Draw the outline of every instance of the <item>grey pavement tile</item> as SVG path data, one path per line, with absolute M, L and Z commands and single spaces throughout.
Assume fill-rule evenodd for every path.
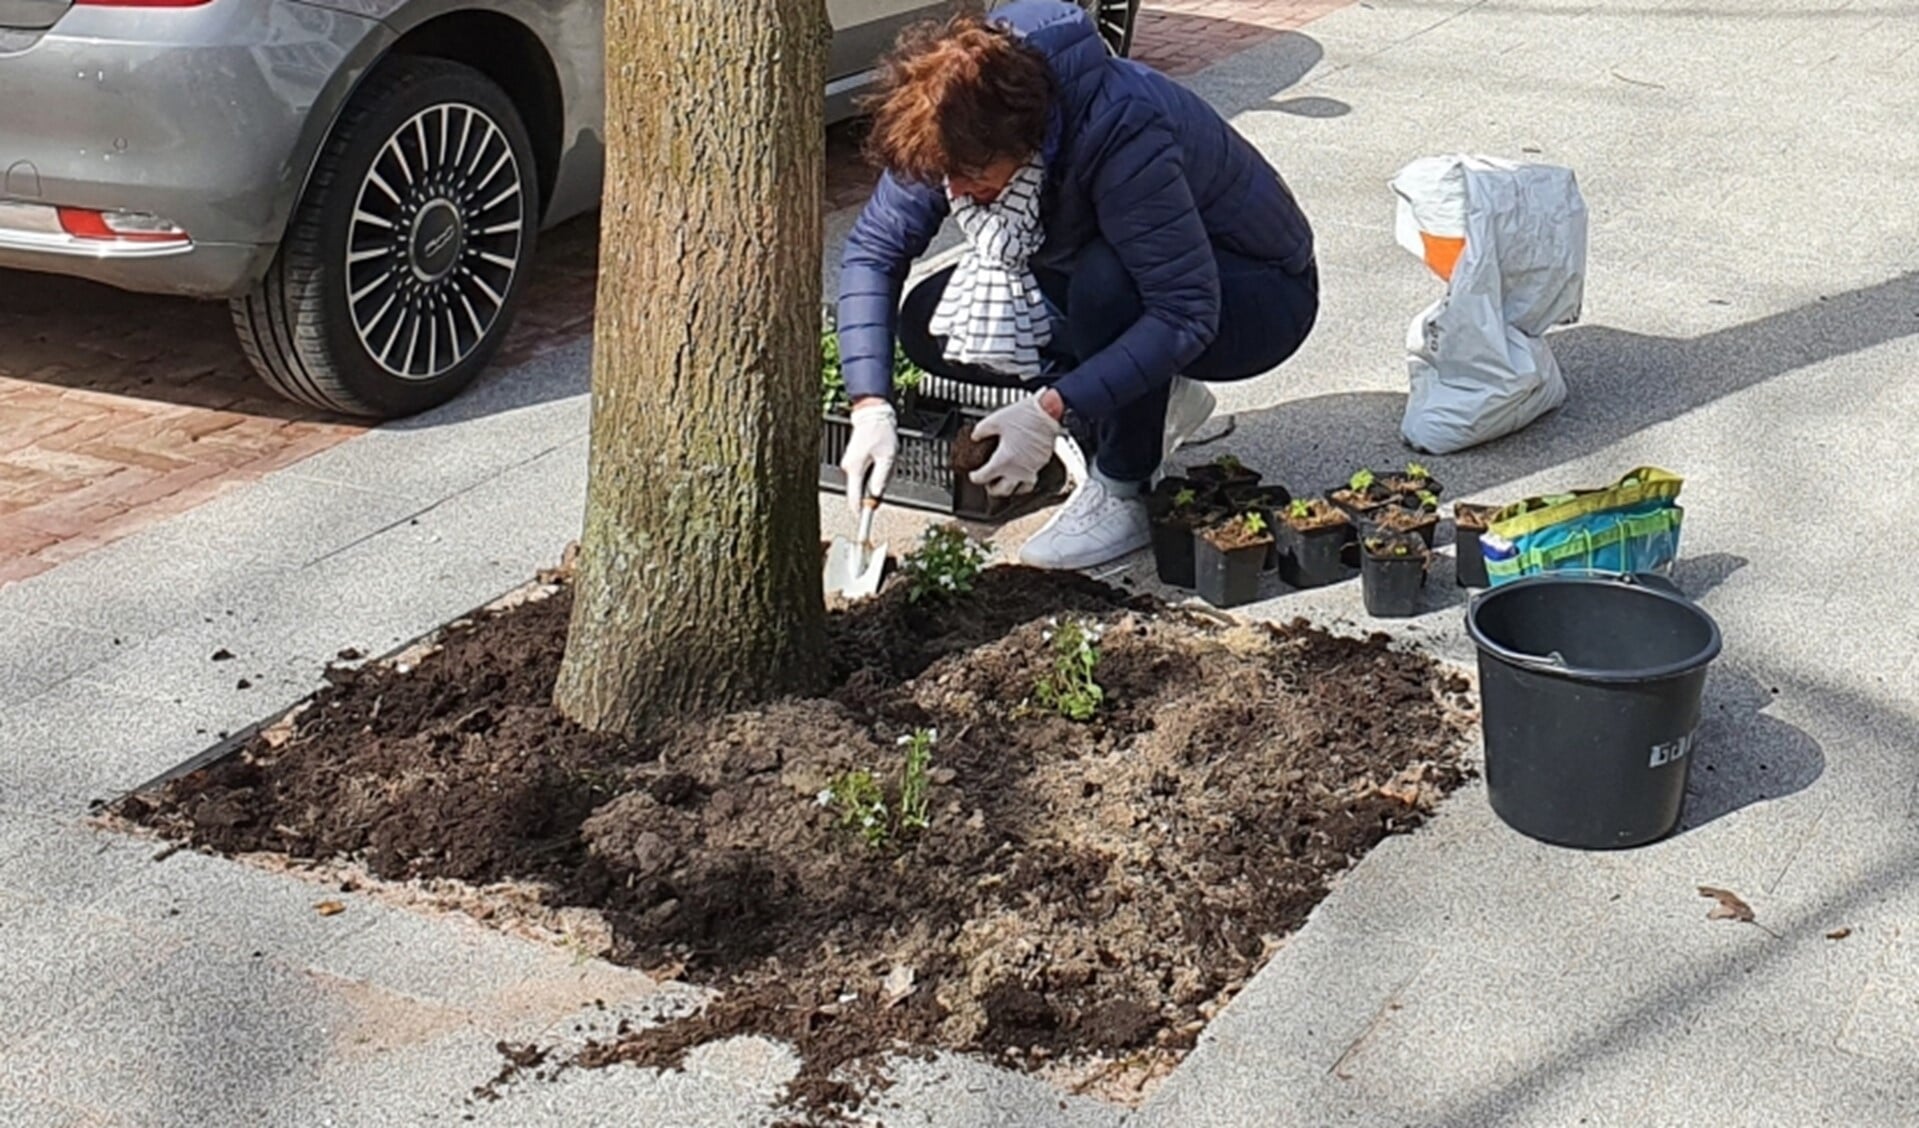
M 4 1065 L 25 1052 L 21 1044 L 93 1000 L 110 997 L 141 979 L 178 945 L 176 940 L 81 911 L 0 893 L 0 997 L 8 1001 L 0 1013 L 0 1076 L 6 1073 Z
M 1652 1106 L 1673 1113 L 1701 1108 L 1702 1092 L 1709 1091 L 1714 1123 L 1762 1126 L 1911 1124 L 1919 1120 L 1919 1061 L 1882 1062 L 1737 1027 L 1726 1027 L 1687 1040 L 1666 1073 L 1648 1086 Z
M 475 1125 L 514 1128 L 551 1125 L 557 1128 L 628 1128 L 633 1125 L 669 1125 L 705 1128 L 764 1128 L 790 1117 L 774 1107 L 785 1084 L 797 1073 L 799 1063 L 788 1049 L 761 1039 L 738 1038 L 689 1051 L 681 1071 L 662 1071 L 622 1066 L 590 1071 L 571 1070 L 555 1081 L 514 1086 L 499 1102 L 475 1107 Z
M 16 1054 L 0 1061 L 12 1085 L 31 1084 L 48 1097 L 96 1109 L 139 1125 L 274 1124 L 281 1110 L 318 1077 L 323 1064 L 344 1052 L 364 1022 L 364 1011 L 333 986 L 312 975 L 207 944 L 179 948 L 127 988 L 59 1016 Z
M 44 1100 L 29 1094 L 0 1090 L 0 1122 L 12 1128 L 97 1128 L 105 1122 L 85 1111 Z
M 194 540 L 180 536 L 168 523 L 151 528 L 45 572 L 0 589 L 0 611 L 52 623 L 73 625 L 117 637 L 129 644 L 205 614 L 217 614 L 235 599 L 278 570 L 271 564 L 238 554 L 208 554 Z
M 383 909 L 371 915 L 372 925 L 306 955 L 311 967 L 337 977 L 366 983 L 405 996 L 458 1007 L 493 1020 L 542 1029 L 597 1006 L 634 1006 L 656 997 L 662 988 L 645 975 L 552 946 L 499 933 L 456 913 L 415 913 Z
M 586 378 L 590 362 L 590 344 L 583 341 L 498 373 L 486 386 L 438 410 L 391 424 L 309 458 L 283 474 L 313 483 L 338 483 L 393 497 L 433 503 L 459 494 L 549 451 L 585 437 L 588 421 Z
M 298 567 L 373 534 L 418 512 L 427 504 L 416 496 L 312 479 L 291 471 L 273 474 L 171 520 L 168 531 L 197 545 L 210 557 L 239 554 L 281 567 Z
M 1491 812 L 1482 787 L 1474 785 L 1452 795 L 1428 830 L 1384 841 L 1335 887 L 1334 893 L 1316 909 L 1306 928 L 1336 933 L 1347 947 L 1390 941 L 1394 953 L 1404 944 L 1458 953 L 1543 975 L 1558 972 L 1584 955 L 1599 924 L 1615 912 L 1618 900 L 1637 880 L 1629 859 L 1617 854 L 1569 850 L 1538 843 L 1504 826 Z
M 891 1128 L 970 1128 L 977 1125 L 1019 1125 L 1024 1128 L 1115 1128 L 1127 1122 L 1124 1109 L 1089 1098 L 1069 1095 L 1042 1078 L 1000 1069 L 971 1058 L 942 1054 L 927 1060 L 894 1057 L 885 1066 L 894 1082 L 862 1109 Z
M 154 864 L 151 859 L 161 847 L 152 841 L 109 830 L 84 821 L 31 814 L 0 814 L 0 890 L 67 909 L 86 909 L 104 895 L 137 878 Z
M 0 612 L 0 708 L 24 701 L 114 655 L 126 642 L 108 632 L 89 630 Z
M 169 701 L 119 692 L 75 678 L 0 713 L 0 807 L 70 818 L 84 814 L 92 800 L 112 797 L 147 780 L 203 749 L 211 740 L 204 721 L 189 708 Z
M 1914 1021 L 1919 1012 L 1919 983 L 1886 981 L 1873 983 L 1859 997 L 1837 1045 L 1844 1052 L 1897 1065 L 1919 1063 L 1919 1022 Z
M 1329 1104 L 1354 1102 L 1377 1111 L 1380 1122 L 1462 1125 L 1572 1123 L 1580 1115 L 1599 1123 L 1639 1123 L 1646 1075 L 1659 1072 L 1686 1040 L 1677 1020 L 1685 1001 L 1654 978 L 1623 980 L 1612 970 L 1580 973 L 1544 968 L 1497 969 L 1468 954 L 1441 952 L 1327 1075 L 1321 1091 Z
M 1352 935 L 1313 920 L 1287 941 L 1272 960 L 1207 1027 L 1190 1057 L 1152 1096 L 1141 1113 L 1143 1123 L 1176 1126 L 1246 1124 L 1253 1110 L 1285 1108 L 1303 1089 L 1316 1086 L 1393 1004 L 1395 997 L 1416 979 L 1433 956 L 1432 949 L 1391 939 L 1367 938 L 1359 959 Z
M 409 1045 L 383 1045 L 334 1056 L 321 1065 L 317 1082 L 283 1104 L 274 1121 L 276 1128 L 384 1128 L 388 1125 L 468 1124 L 481 1120 L 488 1103 L 472 1094 L 475 1088 L 490 1080 L 503 1065 L 496 1043 L 501 1036 L 480 1026 L 467 1026 Z
M 130 923 L 148 933 L 162 935 L 199 946 L 218 946 L 231 958 L 279 960 L 294 966 L 316 961 L 374 927 L 385 917 L 406 917 L 404 912 L 291 874 L 271 872 L 239 861 L 183 850 L 149 865 L 90 904 L 95 913 Z M 322 917 L 313 906 L 327 900 L 340 901 L 347 911 Z

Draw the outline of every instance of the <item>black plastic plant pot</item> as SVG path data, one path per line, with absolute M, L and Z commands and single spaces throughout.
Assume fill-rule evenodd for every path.
M 1416 479 L 1402 473 L 1381 476 L 1380 484 L 1395 494 L 1413 502 L 1422 491 L 1436 498 L 1444 494 L 1444 486 L 1435 478 Z
M 1363 522 L 1369 531 L 1377 530 L 1385 533 L 1416 536 L 1428 550 L 1434 545 L 1439 519 L 1437 512 L 1392 505 L 1375 511 Z
M 1150 521 L 1151 537 L 1158 577 L 1162 584 L 1190 591 L 1196 586 L 1196 530 L 1220 519 L 1225 514 L 1218 510 L 1202 510 L 1174 511 L 1170 510 L 1153 514 Z
M 1352 573 L 1345 560 L 1345 547 L 1356 532 L 1349 523 L 1342 523 L 1305 530 L 1289 526 L 1285 529 L 1289 549 L 1279 557 L 1279 574 L 1282 581 L 1295 588 L 1306 589 L 1328 586 L 1348 579 Z
M 1481 546 L 1481 536 L 1499 507 L 1455 503 L 1455 564 L 1457 585 L 1464 588 L 1483 589 L 1490 587 L 1490 580 Z
M 1187 467 L 1186 478 L 1197 486 L 1204 488 L 1223 489 L 1230 486 L 1257 486 L 1262 478 L 1261 473 L 1241 465 L 1222 466 L 1216 462 Z
M 1260 577 L 1274 538 L 1267 537 L 1230 549 L 1221 549 L 1205 532 L 1192 538 L 1195 561 L 1196 589 L 1201 598 L 1216 608 L 1227 609 L 1257 601 L 1259 595 Z
M 1363 524 L 1371 521 L 1378 512 L 1396 503 L 1397 496 L 1376 485 L 1363 495 L 1356 495 L 1344 486 L 1328 491 L 1324 494 L 1325 499 L 1356 522 Z
M 1384 536 L 1366 539 L 1362 551 L 1362 594 L 1367 613 L 1374 618 L 1409 618 L 1418 614 L 1422 589 L 1425 585 L 1429 554 L 1417 537 Z

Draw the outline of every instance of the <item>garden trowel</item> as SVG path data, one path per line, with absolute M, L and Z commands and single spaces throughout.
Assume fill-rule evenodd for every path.
M 879 589 L 887 556 L 886 545 L 873 545 L 872 531 L 875 515 L 880 505 L 879 496 L 863 495 L 856 542 L 837 536 L 830 548 L 825 567 L 825 589 L 830 594 L 838 594 L 849 600 L 861 599 L 875 594 Z

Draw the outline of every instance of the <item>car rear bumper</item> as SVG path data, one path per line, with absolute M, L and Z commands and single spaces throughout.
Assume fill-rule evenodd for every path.
M 325 93 L 370 38 L 385 34 L 376 22 L 287 0 L 216 0 L 195 9 L 83 7 L 72 9 L 47 33 L 0 41 L 0 267 L 79 275 L 129 289 L 217 297 L 243 292 L 259 279 L 283 231 L 291 201 L 311 165 L 313 116 L 330 102 Z M 46 226 L 54 207 L 155 215 L 187 233 L 181 245 L 77 238 Z

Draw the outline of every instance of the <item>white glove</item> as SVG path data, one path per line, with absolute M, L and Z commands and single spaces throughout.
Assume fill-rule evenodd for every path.
M 864 496 L 881 497 L 887 485 L 898 453 L 898 427 L 896 411 L 890 402 L 875 401 L 854 407 L 850 413 L 851 435 L 839 466 L 846 477 L 846 495 L 850 510 L 858 516 Z
M 989 494 L 996 497 L 1005 497 L 1032 490 L 1036 486 L 1039 474 L 1053 456 L 1055 443 L 1062 429 L 1060 424 L 1040 406 L 1038 393 L 993 412 L 973 427 L 975 439 L 998 438 L 997 448 L 986 464 L 969 476 L 972 482 L 986 487 Z

